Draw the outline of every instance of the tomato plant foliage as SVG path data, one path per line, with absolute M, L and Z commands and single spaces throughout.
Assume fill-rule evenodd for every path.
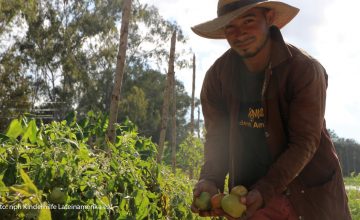
M 53 121 L 47 124 L 24 117 L 12 121 L 5 133 L 0 135 L 0 216 L 12 219 L 50 219 L 50 214 L 52 219 L 195 219 L 189 208 L 192 198 L 191 188 L 194 182 L 190 181 L 183 173 L 172 174 L 169 168 L 164 165 L 159 165 L 155 162 L 156 146 L 150 139 L 138 135 L 136 126 L 128 120 L 117 126 L 117 140 L 113 145 L 104 138 L 108 120 L 106 116 L 90 112 L 82 119 L 77 119 L 76 114 L 70 114 L 64 121 Z

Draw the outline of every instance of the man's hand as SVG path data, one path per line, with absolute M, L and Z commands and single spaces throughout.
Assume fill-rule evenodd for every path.
M 244 219 L 250 218 L 256 211 L 262 207 L 264 202 L 262 196 L 258 190 L 254 189 L 249 192 L 248 193 L 246 196 L 245 201 L 244 201 L 247 207 L 246 214 L 246 218 Z
M 206 180 L 200 180 L 195 186 L 193 192 L 193 202 L 191 206 L 191 208 L 192 212 L 197 213 L 201 216 L 203 217 L 210 216 L 223 216 L 230 220 L 238 220 L 234 218 L 233 218 L 224 212 L 221 208 L 219 209 L 212 209 L 208 211 L 202 211 L 197 208 L 194 204 L 195 198 L 199 196 L 203 191 L 207 192 L 212 196 L 218 193 L 218 189 L 215 184 L 214 182 Z M 241 201 L 241 202 L 245 204 L 246 198 L 242 196 Z
M 199 213 L 200 216 L 212 216 L 211 211 L 201 211 L 194 205 L 195 198 L 200 196 L 201 192 L 207 192 L 209 193 L 211 197 L 217 193 L 218 193 L 218 189 L 215 183 L 211 181 L 202 179 L 204 180 L 202 180 L 198 181 L 193 190 L 193 204 L 192 202 L 191 208 L 192 212 L 197 213 Z

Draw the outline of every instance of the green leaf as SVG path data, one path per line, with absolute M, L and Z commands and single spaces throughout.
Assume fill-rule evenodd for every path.
M 70 139 L 64 138 L 62 138 L 58 140 L 61 140 L 69 144 L 70 144 L 71 147 L 78 148 L 79 150 L 79 146 L 78 143 Z
M 25 196 L 29 197 L 33 195 L 33 193 L 31 193 L 29 187 L 26 185 L 13 185 L 15 186 L 10 186 L 9 188 L 11 191 L 19 193 Z
M 30 143 L 35 144 L 37 141 L 37 136 L 38 128 L 37 128 L 35 120 L 33 120 L 35 119 L 31 120 L 26 129 L 24 134 L 22 138 L 22 141 L 27 141 L 28 138 L 30 141 Z
M 17 171 L 16 166 L 16 164 L 14 163 L 10 163 L 9 162 L 8 167 L 7 167 L 2 180 L 3 182 L 6 186 L 10 186 L 14 184 L 15 184 L 16 180 Z
M 4 134 L 0 133 L 0 143 L 3 143 L 9 139 L 9 137 Z
M 110 201 L 107 196 L 102 196 L 104 197 L 100 198 L 100 201 L 107 207 L 111 206 L 110 205 Z
M 66 121 L 68 125 L 72 126 L 76 123 L 77 117 L 77 112 L 75 111 L 71 111 L 65 118 Z
M 20 175 L 23 180 L 25 184 L 29 189 L 29 192 L 32 193 L 36 194 L 38 193 L 38 189 L 37 188 L 34 184 L 30 178 L 25 172 L 23 169 L 20 169 Z
M 2 179 L 2 176 L 0 176 L 0 193 L 3 192 L 8 192 L 9 190 L 7 186 L 5 185 L 1 179 Z
M 38 216 L 37 220 L 51 220 L 52 218 L 51 219 L 51 214 L 49 206 L 48 207 L 47 203 L 43 203 L 42 205 L 43 207 L 40 211 L 39 215 Z
M 44 146 L 45 144 L 45 142 L 42 136 L 41 131 L 40 131 L 38 136 L 37 139 L 36 144 L 39 146 Z
M 6 134 L 8 137 L 12 138 L 16 138 L 21 135 L 24 131 L 20 121 L 18 119 L 14 119 L 10 124 L 10 125 Z
M 143 219 L 148 215 L 149 209 L 148 211 L 149 200 L 147 196 L 146 197 L 146 192 L 140 190 L 136 192 L 135 193 L 135 203 L 137 211 L 136 219 Z

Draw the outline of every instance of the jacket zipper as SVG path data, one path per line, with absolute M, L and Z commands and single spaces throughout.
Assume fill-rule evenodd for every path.
M 267 109 L 265 101 L 265 95 L 267 91 L 269 84 L 270 79 L 272 74 L 272 68 L 271 61 L 265 71 L 265 77 L 262 88 L 261 95 L 261 100 L 264 111 L 264 115 L 265 119 L 264 122 L 265 128 L 265 132 L 266 132 L 267 116 Z

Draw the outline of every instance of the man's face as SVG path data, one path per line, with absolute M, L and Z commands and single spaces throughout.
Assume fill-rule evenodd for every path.
M 267 10 L 260 8 L 252 8 L 243 15 L 235 19 L 228 24 L 225 28 L 225 36 L 230 45 L 241 57 L 245 58 L 249 58 L 253 57 L 258 54 L 265 45 L 267 41 L 272 20 L 272 11 Z

